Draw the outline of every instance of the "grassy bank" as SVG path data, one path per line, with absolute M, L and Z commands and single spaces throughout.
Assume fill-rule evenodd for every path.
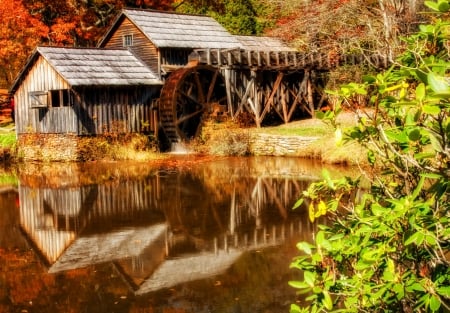
M 212 121 L 207 122 L 199 139 L 195 143 L 193 149 L 200 152 L 207 153 L 225 155 L 229 154 L 238 155 L 244 155 L 252 152 L 248 150 L 248 145 L 242 144 L 253 135 L 264 134 L 295 137 L 308 143 L 301 150 L 297 151 L 295 155 L 299 157 L 306 158 L 317 159 L 329 164 L 366 165 L 366 154 L 364 149 L 356 143 L 337 145 L 335 141 L 335 129 L 331 126 L 318 119 L 306 119 L 274 127 L 252 128 L 242 128 L 230 122 L 222 122 L 220 123 Z M 357 124 L 355 115 L 344 113 L 338 117 L 338 122 L 342 130 L 344 131 Z
M 364 165 L 366 162 L 366 153 L 364 149 L 356 143 L 351 143 L 337 144 L 335 138 L 335 129 L 330 125 L 318 119 L 305 119 L 307 120 L 297 121 L 284 125 L 256 130 L 262 132 L 288 136 L 311 137 L 317 137 L 317 139 L 300 152 L 299 157 L 319 159 L 324 163 L 337 164 L 346 164 L 353 165 L 360 164 Z M 341 113 L 337 121 L 343 132 L 356 125 L 357 121 L 355 115 L 348 113 Z
M 212 120 L 206 122 L 201 135 L 190 144 L 190 149 L 202 154 L 219 155 L 246 155 L 251 154 L 248 145 L 248 138 L 253 134 L 268 134 L 280 136 L 294 136 L 309 143 L 295 155 L 304 158 L 318 159 L 325 163 L 334 164 L 365 164 L 366 154 L 362 148 L 355 143 L 338 146 L 335 142 L 335 131 L 333 127 L 317 119 L 307 119 L 275 127 L 253 128 L 243 128 L 231 121 L 219 122 Z M 141 135 L 132 136 L 128 135 L 123 138 L 108 136 L 96 138 L 92 137 L 79 140 L 79 151 L 82 160 L 125 160 L 148 161 L 164 157 L 156 151 L 155 144 L 149 144 L 148 140 Z M 14 157 L 16 152 L 16 137 L 13 124 L 0 127 L 0 154 L 1 160 L 8 160 Z M 355 125 L 357 120 L 351 114 L 341 114 L 338 120 L 343 130 Z

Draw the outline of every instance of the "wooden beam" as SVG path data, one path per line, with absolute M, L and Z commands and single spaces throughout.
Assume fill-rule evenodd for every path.
M 284 76 L 284 74 L 283 72 L 279 72 L 277 76 L 277 78 L 275 82 L 271 93 L 264 106 L 264 109 L 261 115 L 261 122 L 269 110 L 273 103 L 273 98 Z

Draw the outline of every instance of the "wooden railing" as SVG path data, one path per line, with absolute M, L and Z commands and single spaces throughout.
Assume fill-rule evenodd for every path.
M 342 55 L 338 55 L 332 52 L 328 53 L 305 53 L 294 51 L 266 51 L 254 50 L 232 49 L 196 49 L 189 57 L 189 61 L 196 61 L 201 64 L 205 64 L 218 67 L 244 67 L 266 69 L 307 69 L 327 70 L 335 67 L 339 65 L 350 64 L 371 64 L 379 68 L 386 68 L 389 63 L 386 57 L 381 55 L 375 54 L 369 56 L 360 54 Z

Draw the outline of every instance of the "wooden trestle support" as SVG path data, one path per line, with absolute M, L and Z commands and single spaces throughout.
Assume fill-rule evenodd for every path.
M 296 116 L 314 116 L 314 112 L 322 107 L 326 102 L 326 96 L 323 90 L 326 82 L 326 72 L 340 63 L 351 64 L 358 64 L 364 62 L 360 57 L 351 56 L 343 60 L 332 55 L 314 54 L 304 54 L 292 51 L 255 51 L 236 49 L 227 50 L 219 49 L 197 49 L 189 57 L 190 61 L 187 67 L 176 70 L 170 74 L 162 90 L 160 101 L 160 119 L 165 132 L 171 142 L 177 142 L 191 139 L 196 136 L 201 126 L 203 116 L 213 110 L 215 106 L 226 106 L 225 110 L 233 119 L 237 119 L 243 114 L 250 115 L 257 128 L 275 120 L 285 123 L 290 123 Z M 384 60 L 371 60 L 376 63 Z

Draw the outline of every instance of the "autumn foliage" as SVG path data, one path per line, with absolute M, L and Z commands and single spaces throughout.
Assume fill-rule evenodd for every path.
M 0 0 L 0 88 L 8 88 L 24 65 L 28 57 L 37 45 L 68 46 L 95 46 L 108 27 L 122 8 L 127 7 L 147 8 L 163 10 L 172 10 L 172 0 L 159 1 L 155 0 L 100 0 L 88 1 L 66 0 Z

